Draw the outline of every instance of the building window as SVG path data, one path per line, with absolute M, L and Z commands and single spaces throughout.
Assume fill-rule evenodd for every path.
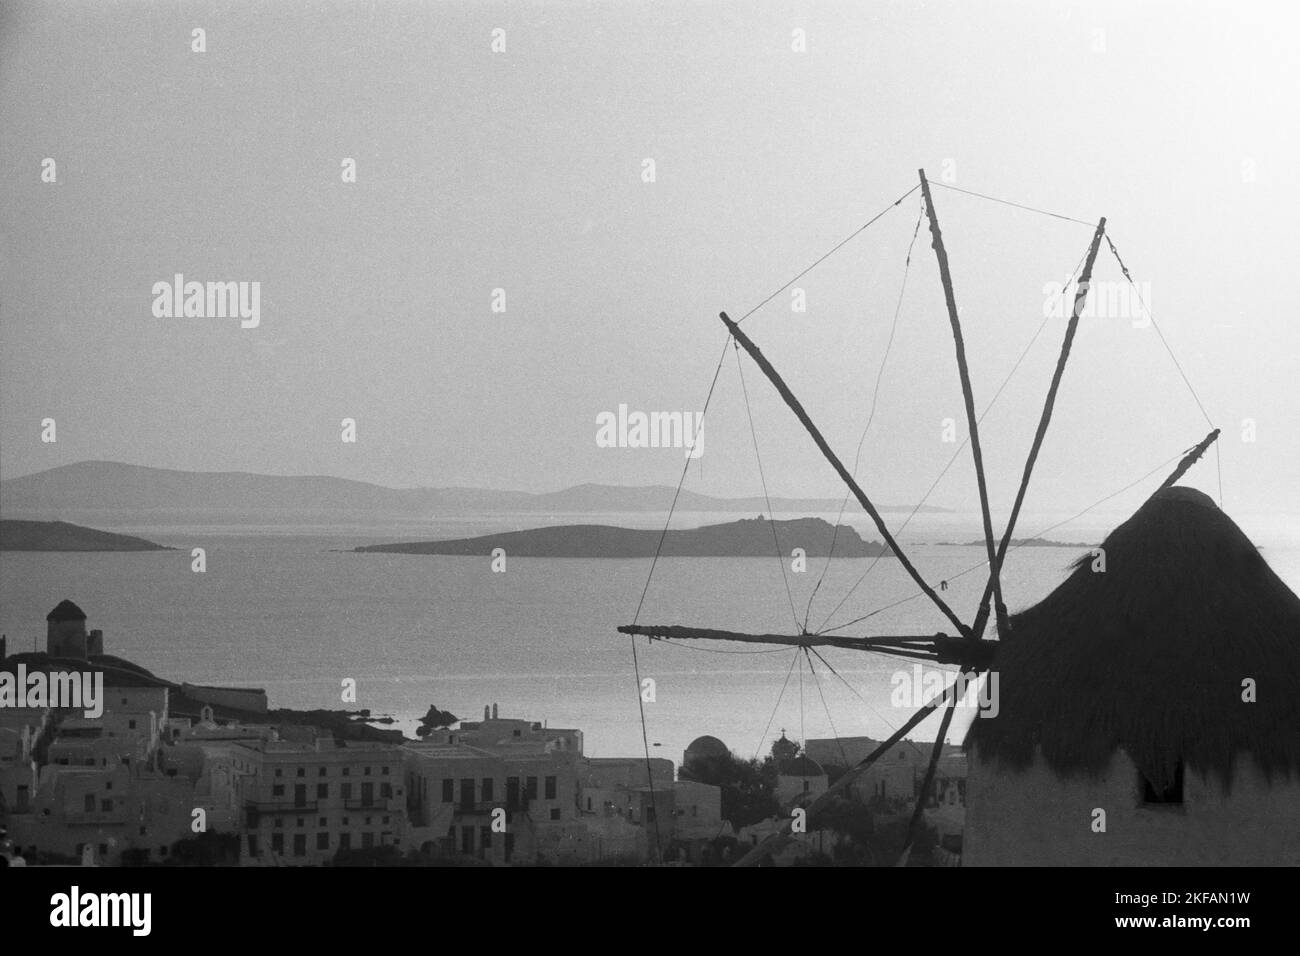
M 296 827 L 301 828 L 305 826 L 305 818 L 301 817 L 296 817 Z
M 293 856 L 305 856 L 307 851 L 306 842 L 306 834 L 302 833 L 296 833 L 293 839 Z
M 472 806 L 474 802 L 474 780 L 471 778 L 463 778 L 460 783 L 460 802 L 462 806 Z
M 551 775 L 544 778 L 544 785 L 545 799 L 551 800 L 556 798 L 557 794 L 557 776 Z
M 513 833 L 507 832 L 504 837 L 504 860 L 509 863 L 513 857 L 515 837 Z
M 272 834 L 271 841 L 271 848 L 273 853 L 278 854 L 283 854 L 284 850 L 284 838 L 283 833 L 277 832 Z
M 351 834 L 348 832 L 339 833 L 339 850 L 342 851 L 351 849 Z
M 372 769 L 370 766 L 364 767 L 364 776 L 371 776 Z
M 316 836 L 316 850 L 329 850 L 329 834 L 326 832 L 319 832 Z
M 441 783 L 442 797 L 442 802 L 447 803 L 454 802 L 454 779 L 443 779 Z
M 111 812 L 113 807 L 111 799 L 102 799 L 100 802 L 100 811 L 106 813 Z
M 247 837 L 248 855 L 252 857 L 258 857 L 258 836 L 255 834 L 249 834 Z
M 278 817 L 274 819 L 273 827 L 277 828 L 282 828 L 284 820 Z
M 340 785 L 341 797 L 344 801 L 352 799 L 352 783 L 344 783 Z
M 381 770 L 381 775 L 390 775 L 390 769 L 388 766 L 384 766 Z
M 297 777 L 305 777 L 305 768 L 301 767 L 298 767 L 296 773 Z
M 284 796 L 285 790 L 284 785 L 278 784 L 273 786 L 271 794 L 275 797 L 280 797 Z
M 328 784 L 317 784 L 316 796 L 317 794 L 317 799 L 328 799 Z
M 538 793 L 538 778 L 535 776 L 526 777 L 526 785 L 525 794 L 527 799 L 533 800 L 537 799 Z
M 318 821 L 318 825 L 323 828 L 328 827 L 328 821 L 326 817 L 321 817 Z
M 381 799 L 387 799 L 392 797 L 392 787 L 391 783 L 385 782 L 380 784 L 380 795 Z
M 84 810 L 89 813 L 95 811 L 95 798 L 93 794 L 86 794 L 84 797 Z
M 350 769 L 352 768 L 346 767 L 342 767 L 342 776 L 350 776 Z
M 368 849 L 374 846 L 374 832 L 362 832 L 362 849 Z
M 128 720 L 128 729 L 132 730 L 136 730 L 136 720 Z
M 281 768 L 276 768 L 274 772 L 274 776 L 278 778 L 281 777 L 283 772 Z
M 550 819 L 553 821 L 557 821 L 561 819 L 561 812 L 560 808 L 552 808 L 550 811 Z
M 461 852 L 465 855 L 472 855 L 473 851 L 473 847 L 474 831 L 472 827 L 466 826 L 461 828 Z
M 479 852 L 480 856 L 485 856 L 490 849 L 491 845 L 491 828 L 487 826 L 479 827 Z
M 1182 805 L 1184 801 L 1184 764 L 1180 758 L 1175 766 L 1172 780 L 1168 786 L 1162 789 L 1155 787 L 1146 776 L 1140 774 L 1143 791 L 1142 800 L 1144 804 L 1165 805 Z

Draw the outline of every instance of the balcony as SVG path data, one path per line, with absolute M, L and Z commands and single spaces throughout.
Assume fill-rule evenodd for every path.
M 79 826 L 83 825 L 96 826 L 124 824 L 127 819 L 127 812 L 125 808 L 106 811 L 89 811 L 79 810 L 66 813 L 65 824 L 71 826 Z
M 297 802 L 290 800 L 288 801 L 260 802 L 249 801 L 245 803 L 245 809 L 254 813 L 279 814 L 309 813 L 315 812 L 318 806 L 318 801 L 314 800 Z
M 348 799 L 344 801 L 344 808 L 350 811 L 361 810 L 394 811 L 394 805 L 398 802 L 395 798 L 387 797 L 371 797 L 373 798 Z
M 490 815 L 496 810 L 500 809 L 506 811 L 508 821 L 513 813 L 526 813 L 528 808 L 527 801 L 521 801 L 511 804 L 504 800 L 484 802 L 457 802 L 452 804 L 454 815 L 459 816 L 485 816 Z

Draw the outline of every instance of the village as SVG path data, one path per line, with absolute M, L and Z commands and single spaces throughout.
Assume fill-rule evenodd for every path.
M 16 654 L 0 660 L 0 675 L 40 670 L 103 681 L 100 713 L 0 701 L 0 825 L 8 831 L 2 849 L 10 865 L 434 865 L 727 864 L 772 834 L 797 810 L 823 794 L 848 762 L 878 745 L 868 738 L 810 739 L 802 747 L 782 734 L 764 760 L 742 760 L 711 735 L 690 744 L 678 768 L 666 758 L 586 756 L 582 730 L 502 715 L 498 704 L 485 705 L 482 720 L 426 721 L 417 740 L 359 723 L 270 709 L 265 690 L 171 683 L 105 651 L 102 630 L 87 630 L 84 611 L 67 599 L 48 613 L 45 652 Z M 913 803 L 928 751 L 907 740 L 892 759 L 858 781 L 833 826 L 804 828 L 777 863 L 830 862 L 835 857 L 887 862 L 863 831 L 898 829 Z M 950 866 L 959 860 L 966 764 L 958 748 L 948 748 L 931 813 L 938 829 L 933 860 Z M 736 786 L 746 773 L 759 782 L 753 788 Z

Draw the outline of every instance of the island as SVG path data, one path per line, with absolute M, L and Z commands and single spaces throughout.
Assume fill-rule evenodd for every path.
M 761 517 L 680 530 L 633 529 L 591 524 L 554 526 L 450 540 L 383 544 L 357 547 L 353 552 L 436 555 L 489 555 L 496 549 L 503 549 L 508 556 L 567 558 L 653 558 L 663 534 L 661 555 L 669 557 L 770 557 L 778 553 L 787 559 L 797 547 L 808 557 L 823 557 L 830 554 L 833 539 L 835 556 L 850 558 L 876 557 L 892 553 L 883 543 L 863 540 L 853 528 L 842 524 L 837 527 L 818 517 L 774 521 Z
M 1012 539 L 1010 547 L 1015 548 L 1024 547 L 1071 548 L 1092 549 L 1097 545 L 1074 542 L 1062 542 L 1035 537 L 1026 539 Z M 966 542 L 940 542 L 938 546 L 979 547 L 985 547 L 986 543 L 983 539 Z
M 131 552 L 175 550 L 138 537 L 108 532 L 59 521 L 6 520 L 0 520 L 0 551 L 55 552 Z

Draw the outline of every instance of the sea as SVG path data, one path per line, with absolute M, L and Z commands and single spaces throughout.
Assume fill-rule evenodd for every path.
M 803 627 L 851 636 L 953 632 L 894 559 L 807 558 L 806 570 L 794 571 L 792 558 L 661 558 L 650 575 L 650 560 L 507 558 L 504 571 L 493 571 L 491 556 L 472 557 L 350 553 L 358 545 L 470 535 L 548 524 L 583 522 L 649 528 L 664 519 L 656 514 L 478 517 L 414 527 L 117 527 L 179 550 L 135 553 L 0 553 L 0 628 L 11 652 L 44 647 L 44 615 L 64 597 L 75 601 L 104 634 L 105 652 L 128 658 L 173 681 L 266 688 L 272 707 L 368 709 L 410 736 L 430 704 L 472 720 L 495 704 L 501 715 L 581 730 L 589 756 L 662 756 L 679 763 L 686 745 L 701 734 L 717 736 L 742 757 L 764 754 L 777 737 L 887 736 L 911 715 L 932 666 L 868 653 L 822 648 L 819 657 L 789 648 L 732 643 L 635 641 L 615 630 L 621 624 L 680 624 L 757 633 L 793 634 Z M 986 580 L 978 515 L 917 514 L 900 538 L 920 571 L 964 620 L 971 618 Z M 1123 515 L 1088 514 L 1045 535 L 1074 547 L 1024 547 L 1010 551 L 1003 577 L 1006 601 L 1013 612 L 1044 597 Z M 1283 580 L 1300 592 L 1300 515 L 1235 517 Z M 1068 516 L 1032 515 L 1019 524 L 1027 538 Z M 738 515 L 678 514 L 674 528 L 735 519 Z M 962 707 L 947 739 L 960 743 L 974 707 Z M 866 517 L 844 516 L 866 539 L 879 539 Z M 939 721 L 934 717 L 912 732 L 915 740 L 933 740 Z M 205 549 L 206 571 L 192 571 L 191 548 Z M 356 681 L 356 704 L 341 699 L 347 679 Z

